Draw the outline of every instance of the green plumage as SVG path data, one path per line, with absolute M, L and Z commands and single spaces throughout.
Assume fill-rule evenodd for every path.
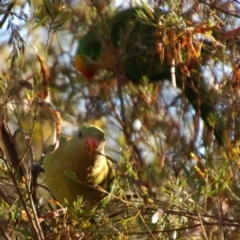
M 77 197 L 83 197 L 83 200 L 87 202 L 86 208 L 90 209 L 93 207 L 107 195 L 96 189 L 96 187 L 100 187 L 108 191 L 109 183 L 112 179 L 114 175 L 111 162 L 108 161 L 104 155 L 105 133 L 99 128 L 92 125 L 87 125 L 80 128 L 76 135 L 61 140 L 60 144 L 56 151 L 50 154 L 46 155 L 43 161 L 47 182 L 46 182 L 53 196 L 63 205 L 65 205 L 65 200 L 70 204 L 77 200 Z M 95 141 L 97 138 L 98 143 L 97 147 L 92 152 L 87 143 L 93 139 Z
M 102 46 L 98 39 L 94 33 L 94 31 L 89 31 L 88 33 L 88 37 L 86 38 L 82 38 L 81 44 L 78 45 L 78 47 L 77 52 L 80 54 L 85 56 L 90 59 L 94 61 L 97 61 L 99 58 L 102 52 Z M 91 46 L 91 48 L 88 47 Z
M 164 58 L 163 62 L 160 62 L 159 55 L 156 46 L 157 41 L 159 37 L 159 30 L 158 26 L 159 18 L 161 14 L 157 9 L 151 18 L 149 14 L 144 8 L 134 8 L 118 12 L 115 16 L 107 20 L 109 27 L 108 31 L 104 34 L 102 28 L 98 26 L 91 28 L 85 36 L 80 39 L 78 49 L 76 55 L 76 59 L 87 59 L 91 58 L 95 61 L 82 61 L 81 64 L 75 64 L 76 68 L 87 78 L 93 77 L 99 69 L 108 69 L 114 72 L 119 69 L 113 57 L 105 57 L 108 55 L 117 56 L 118 65 L 123 67 L 124 73 L 127 79 L 131 80 L 134 84 L 140 84 L 143 78 L 147 78 L 151 82 L 156 82 L 166 80 L 171 81 L 171 66 L 167 57 Z M 186 76 L 181 72 L 180 67 L 176 64 L 176 85 L 180 88 L 197 113 L 199 113 L 208 128 L 214 131 L 215 136 L 219 143 L 223 144 L 223 125 L 214 120 L 215 116 L 215 102 L 214 95 L 209 92 L 204 79 L 201 73 L 201 67 L 198 61 L 195 60 L 189 63 L 190 76 Z M 145 14 L 146 18 L 140 18 L 139 15 Z M 110 49 L 111 44 L 114 50 Z

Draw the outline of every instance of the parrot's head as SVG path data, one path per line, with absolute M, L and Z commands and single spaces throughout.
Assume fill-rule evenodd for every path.
M 92 61 L 88 56 L 82 55 L 76 55 L 75 58 L 75 68 L 82 73 L 82 74 L 86 79 L 90 79 L 94 77 L 98 71 L 99 69 L 98 65 L 93 63 L 93 59 Z
M 84 144 L 85 153 L 86 152 L 89 154 L 93 154 L 97 152 L 105 153 L 104 152 L 105 138 L 105 134 L 103 130 L 93 125 L 85 125 L 81 127 L 78 132 L 78 137 L 84 139 L 85 143 Z
M 110 45 L 106 44 L 107 41 L 103 39 L 99 39 L 99 36 L 96 35 L 94 30 L 89 30 L 86 35 L 81 38 L 80 38 L 74 61 L 75 67 L 79 72 L 81 72 L 84 77 L 88 80 L 92 78 L 97 74 L 100 69 L 106 69 L 112 71 L 113 71 L 114 54 L 111 54 L 114 52 L 114 48 Z M 103 45 L 108 45 L 104 48 Z
M 75 64 L 75 68 L 82 73 L 85 78 L 90 79 L 96 74 L 100 67 L 99 66 L 99 62 L 101 58 L 102 50 L 102 46 L 101 42 L 98 38 L 94 32 L 94 30 L 89 30 L 86 35 L 82 37 L 79 41 L 78 46 L 76 53 L 74 62 Z

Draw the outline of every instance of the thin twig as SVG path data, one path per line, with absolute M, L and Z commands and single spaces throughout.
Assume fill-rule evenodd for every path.
M 9 4 L 1 21 L 0 22 L 0 27 L 1 29 L 3 25 L 8 17 L 8 15 L 9 15 L 11 10 L 15 4 L 16 2 L 17 1 L 13 1 L 13 2 Z

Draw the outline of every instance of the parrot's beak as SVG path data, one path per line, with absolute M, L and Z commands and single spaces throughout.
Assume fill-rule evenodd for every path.
M 96 151 L 98 147 L 100 142 L 97 136 L 91 136 L 87 139 L 85 149 L 91 154 L 92 154 Z

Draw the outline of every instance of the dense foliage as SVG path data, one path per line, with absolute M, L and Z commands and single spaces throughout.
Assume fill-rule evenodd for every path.
M 55 0 L 29 1 L 0 1 L 0 46 L 1 50 L 0 95 L 1 150 L 0 169 L 0 239 L 181 239 L 238 239 L 240 234 L 239 195 L 239 166 L 240 162 L 239 137 L 239 85 L 240 79 L 239 50 L 239 18 L 240 4 L 239 0 L 227 1 L 169 1 L 150 1 L 142 6 L 144 11 L 138 13 L 139 20 L 147 23 L 158 9 L 165 12 L 155 27 L 160 28 L 156 43 L 159 53 L 159 64 L 166 60 L 175 64 L 184 75 L 188 72 L 189 63 L 193 58 L 201 67 L 201 72 L 208 91 L 206 98 L 214 101 L 214 114 L 207 121 L 214 125 L 223 126 L 223 140 L 220 144 L 213 131 L 202 121 L 201 109 L 197 108 L 198 104 L 192 105 L 184 95 L 184 83 L 181 88 L 176 88 L 174 80 L 174 71 L 166 81 L 149 83 L 147 78 L 141 80 L 141 84 L 134 84 L 125 76 L 121 68 L 102 67 L 92 79 L 88 80 L 74 68 L 74 59 L 79 39 L 89 31 L 97 26 L 107 49 L 115 44 L 107 42 L 108 20 L 121 8 L 132 7 L 136 5 L 132 0 L 129 5 L 105 0 L 65 1 Z M 70 217 L 63 206 L 53 200 L 44 184 L 44 173 L 41 165 L 42 155 L 55 147 L 61 133 L 70 135 L 85 123 L 96 125 L 104 129 L 107 136 L 106 151 L 108 158 L 114 162 L 117 178 L 112 195 L 94 212 L 86 212 L 81 198 L 77 199 Z M 113 63 L 119 63 L 118 55 L 112 55 Z M 137 41 L 138 50 L 142 47 Z

